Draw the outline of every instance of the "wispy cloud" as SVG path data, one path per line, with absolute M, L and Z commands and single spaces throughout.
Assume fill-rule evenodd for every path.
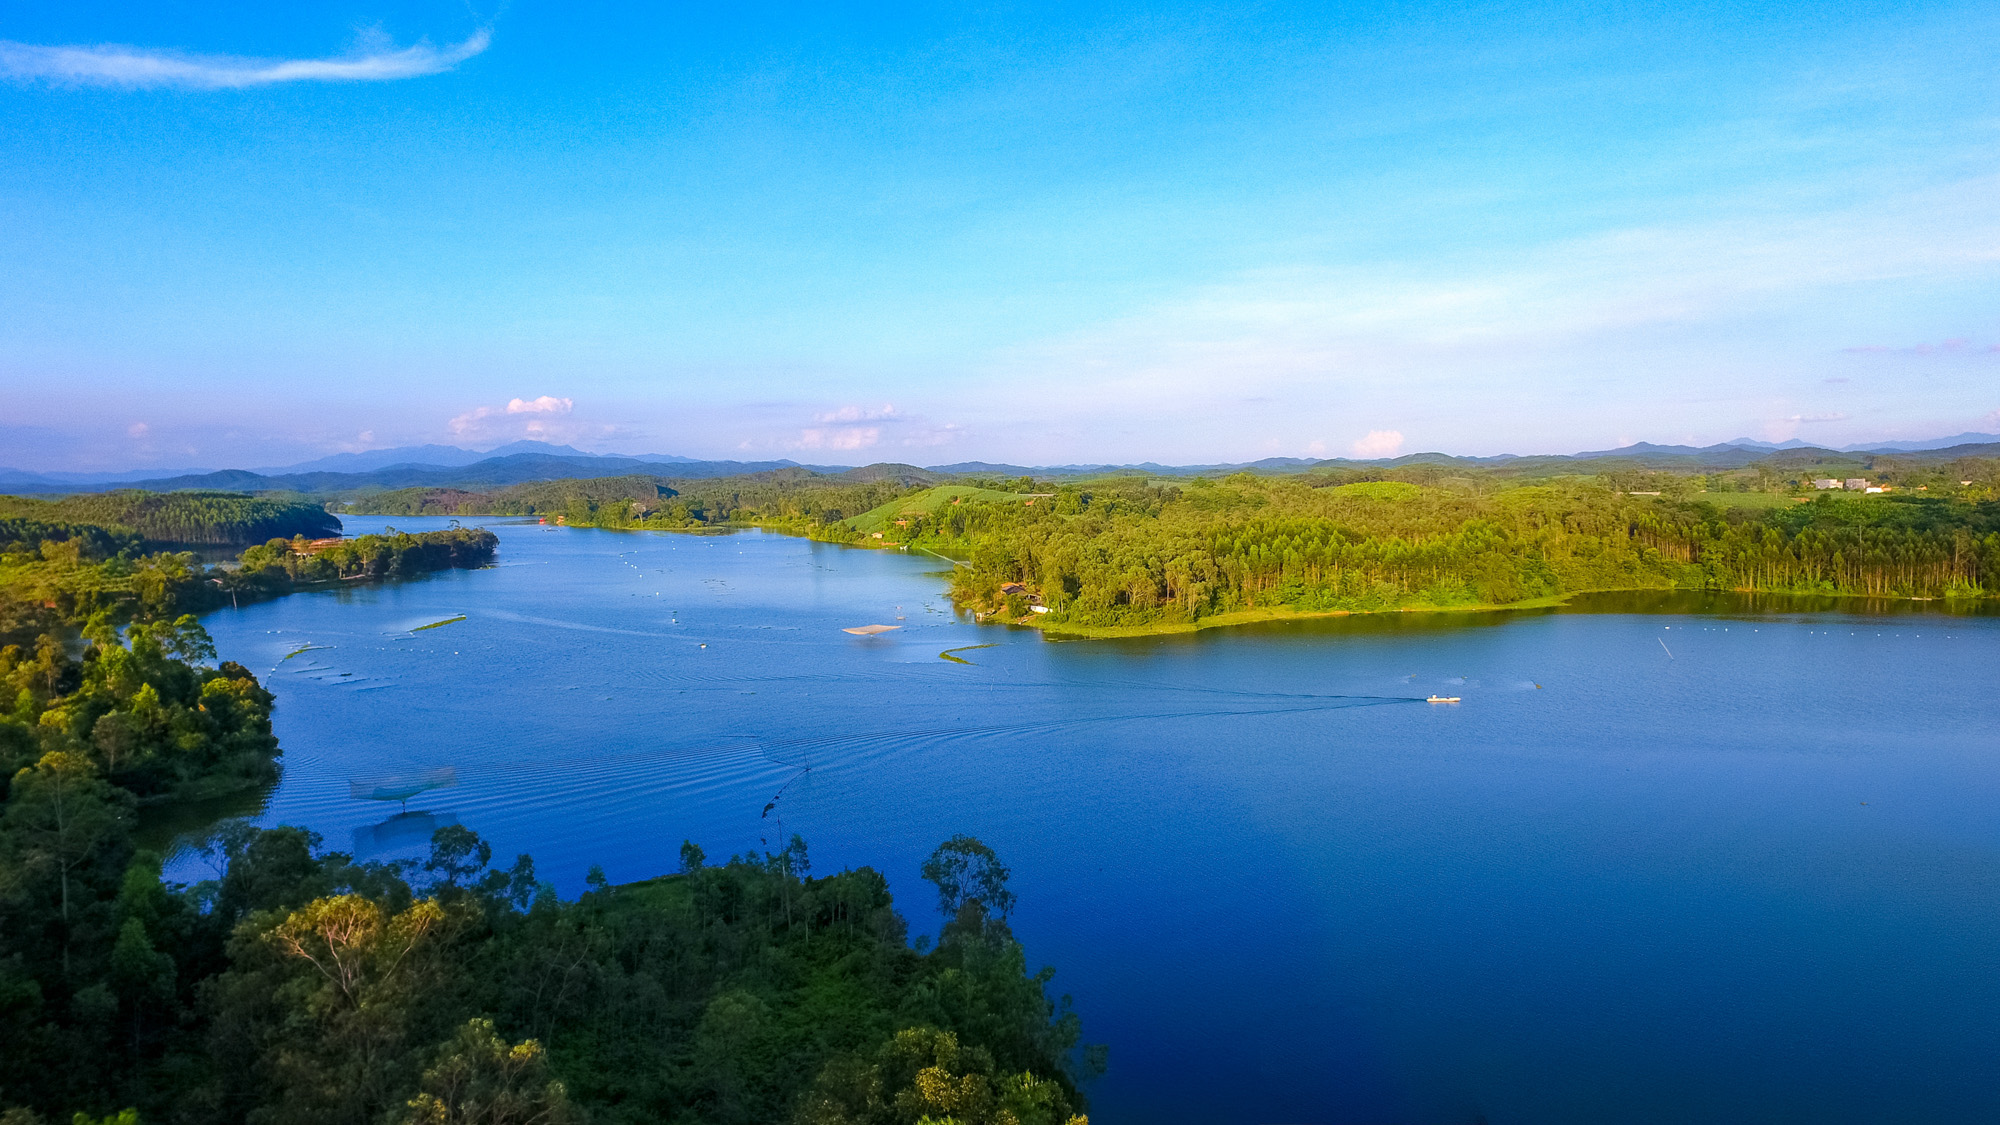
M 484 51 L 490 43 L 491 31 L 482 28 L 458 44 L 439 48 L 426 40 L 398 49 L 379 35 L 365 36 L 355 52 L 341 57 L 313 59 L 267 59 L 197 54 L 113 44 L 85 46 L 50 46 L 0 40 L 0 75 L 18 81 L 45 81 L 53 84 L 128 88 L 236 89 L 294 82 L 347 82 L 396 80 L 441 73 Z
M 880 427 L 849 427 L 809 428 L 801 431 L 800 436 L 794 447 L 799 449 L 849 451 L 871 447 L 880 441 Z
M 1891 347 L 1883 345 L 1860 345 L 1843 348 L 1843 352 L 1850 354 L 1889 354 L 1909 356 L 1927 356 L 2000 353 L 2000 344 L 1992 344 L 1982 347 L 1974 347 L 1969 338 L 1960 337 L 1948 339 L 1938 343 L 1920 343 L 1905 347 Z
M 897 418 L 897 412 L 893 404 L 885 404 L 878 409 L 849 405 L 830 411 L 815 415 L 814 421 L 821 424 L 850 423 L 865 421 L 875 421 Z
M 1059 399 L 1076 415 L 1118 411 L 1152 436 L 1149 451 L 1188 417 L 1211 429 L 1241 415 L 1239 404 L 1259 395 L 1284 404 L 1277 426 L 1316 430 L 1360 414 L 1385 431 L 1422 421 L 1429 441 L 1472 452 L 1559 451 L 1586 425 L 1609 428 L 1591 402 L 1639 399 L 1659 427 L 1755 427 L 1819 404 L 1784 401 L 1781 412 L 1749 394 L 1763 371 L 1801 380 L 1825 377 L 1831 332 L 1846 333 L 1886 298 L 1920 286 L 1962 288 L 2000 275 L 2000 226 L 1990 204 L 2000 176 L 1985 175 L 1838 208 L 1776 219 L 1732 217 L 1620 229 L 1547 243 L 1509 256 L 1250 270 L 1167 298 L 1149 308 L 998 355 L 991 377 L 1018 397 Z M 1914 354 L 1984 356 L 1983 345 L 1953 339 Z M 1494 428 L 1494 418 L 1534 419 L 1509 432 Z M 1968 405 L 1956 399 L 1936 407 L 1960 415 Z

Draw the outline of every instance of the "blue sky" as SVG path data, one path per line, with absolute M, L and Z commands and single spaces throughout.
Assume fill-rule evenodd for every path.
M 1990 5 L 1355 5 L 781 7 L 512 3 L 0 3 L 0 465 L 40 469 L 283 464 L 334 451 L 434 441 L 481 447 L 531 435 L 598 450 L 832 462 L 1207 460 L 1397 452 L 1563 452 L 1628 443 L 1801 438 L 1830 444 L 2000 429 L 2000 8 Z

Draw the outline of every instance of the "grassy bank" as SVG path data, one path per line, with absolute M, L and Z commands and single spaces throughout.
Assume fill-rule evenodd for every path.
M 1191 621 L 1106 626 L 1052 619 L 1054 615 L 1029 613 L 1019 617 L 1003 613 L 987 614 L 980 618 L 982 623 L 1032 627 L 1055 639 L 1109 639 L 1188 634 L 1209 630 L 1259 624 L 1359 616 L 1383 616 L 1402 613 L 1445 614 L 1467 614 L 1556 607 L 1566 603 L 1577 594 L 1571 593 L 1507 603 L 1480 603 L 1449 605 L 1410 605 L 1372 609 L 1303 610 L 1287 606 L 1258 607 L 1224 612 Z

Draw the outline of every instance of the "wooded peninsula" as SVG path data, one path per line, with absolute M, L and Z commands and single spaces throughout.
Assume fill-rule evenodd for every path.
M 927 551 L 953 560 L 952 595 L 966 609 L 1059 632 L 1107 634 L 1170 631 L 1298 615 L 1538 605 L 1579 593 L 1622 590 L 1731 590 L 1973 602 L 2000 594 L 2000 460 L 1983 458 L 1876 473 L 1872 493 L 1817 487 L 1810 477 L 1778 478 L 1767 469 L 1703 474 L 1639 469 L 1542 477 L 1432 465 L 1280 475 L 1237 473 L 1221 479 L 1118 476 L 1078 480 L 943 478 L 909 466 L 876 466 L 836 476 L 793 470 L 714 480 L 626 477 L 524 484 L 492 492 L 407 490 L 356 497 L 349 510 L 409 514 L 520 515 L 578 526 L 693 530 L 754 526 L 834 542 Z

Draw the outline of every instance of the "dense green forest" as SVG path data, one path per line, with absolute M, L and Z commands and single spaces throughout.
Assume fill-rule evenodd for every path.
M 0 1121 L 308 1125 L 643 1122 L 839 1125 L 1086 1125 L 1078 1082 L 1102 1065 L 1102 1051 L 1079 1049 L 1077 1017 L 1047 995 L 1050 970 L 1031 973 L 1005 922 L 1014 902 L 1005 865 L 976 839 L 948 840 L 925 866 L 945 925 L 912 944 L 880 874 L 865 868 L 815 877 L 804 841 L 710 866 L 700 848 L 684 844 L 679 872 L 616 888 L 594 870 L 583 895 L 565 902 L 524 857 L 495 870 L 490 847 L 462 826 L 439 829 L 424 861 L 359 862 L 300 829 L 220 823 L 203 846 L 214 876 L 189 886 L 163 882 L 161 857 L 135 844 L 135 811 L 267 785 L 278 776 L 271 697 L 246 668 L 223 661 L 189 608 L 252 592 L 268 597 L 300 584 L 403 575 L 491 560 L 495 538 L 482 530 L 367 536 L 332 547 L 281 539 L 247 550 L 238 569 L 209 571 L 182 554 L 139 555 L 135 538 L 43 523 L 19 528 L 0 561 L 0 617 L 46 627 L 31 643 L 0 647 L 0 685 L 13 694 L 0 733 Z
M 1779 478 L 1766 466 L 1703 475 L 1627 467 L 1608 474 L 1534 479 L 1434 465 L 1274 476 L 1240 473 L 1224 479 L 964 480 L 945 486 L 888 473 L 866 483 L 797 471 L 746 478 L 672 483 L 649 477 L 563 482 L 453 497 L 457 510 L 559 517 L 572 526 L 659 528 L 754 526 L 838 542 L 919 548 L 961 560 L 952 577 L 954 597 L 969 608 L 1055 628 L 1168 628 L 1278 614 L 1515 604 L 1588 591 L 1624 589 L 1730 589 L 1885 597 L 1978 598 L 2000 594 L 2000 461 L 1885 468 L 1870 478 L 1896 490 L 1877 495 L 1815 490 L 1808 479 Z M 406 505 L 422 502 L 412 493 L 380 496 Z
M 230 661 L 210 668 L 215 649 L 193 615 L 136 622 L 120 633 L 101 612 L 84 625 L 80 655 L 58 634 L 44 634 L 32 648 L 12 644 L 0 649 L 0 681 L 12 698 L 12 709 L 0 719 L 0 776 L 11 777 L 52 753 L 82 766 L 139 801 L 215 796 L 276 781 L 275 744 L 270 725 L 271 699 L 247 669 Z
M 267 594 L 283 593 L 308 585 L 359 580 L 398 579 L 446 569 L 474 569 L 491 564 L 497 550 L 498 537 L 484 529 L 453 528 L 416 533 L 389 532 L 366 535 L 318 546 L 301 539 L 275 539 L 242 552 L 238 573 L 221 577 L 226 588 L 256 588 Z
M 1623 493 L 1602 483 L 1576 479 L 1502 487 L 1450 480 L 1351 482 L 1242 476 L 1173 484 L 1135 480 L 1064 486 L 1039 504 L 968 505 L 911 518 L 886 536 L 959 554 L 970 562 L 952 576 L 959 601 L 1022 617 L 1038 599 L 1055 625 L 1124 626 L 1182 623 L 1243 611 L 1324 612 L 1508 604 L 1583 591 L 1643 588 L 1740 589 L 1866 595 L 1970 598 L 2000 594 L 2000 504 L 1943 497 L 1830 495 L 1757 507 Z M 1009 600 L 998 593 L 1008 583 L 1026 587 Z
M 939 940 L 910 942 L 881 875 L 866 868 L 813 877 L 805 843 L 712 866 L 688 843 L 679 873 L 614 888 L 594 871 L 582 896 L 565 902 L 522 855 L 504 869 L 491 867 L 491 848 L 464 827 L 440 828 L 426 860 L 375 863 L 324 850 L 310 832 L 223 823 L 206 844 L 216 877 L 184 888 L 162 882 L 158 857 L 132 847 L 127 794 L 74 754 L 51 753 L 14 777 L 0 835 L 12 872 L 0 899 L 0 1103 L 57 1119 L 136 1107 L 140 1121 L 197 1123 L 672 1122 L 826 1125 L 1085 1125 L 1077 1082 L 1102 1064 L 1102 1050 L 1077 1050 L 1078 1019 L 1046 994 L 1049 970 L 1031 973 L 1004 919 L 1013 899 L 1000 861 L 974 839 L 950 840 L 926 866 L 946 916 Z M 60 801 L 70 832 L 55 829 Z
M 277 540 L 245 550 L 236 566 L 204 566 L 189 553 L 143 552 L 138 540 L 101 529 L 64 525 L 65 537 L 33 540 L 47 526 L 12 520 L 12 526 L 27 529 L 20 537 L 0 544 L 0 643 L 27 643 L 67 622 L 80 622 L 99 614 L 116 621 L 159 619 L 281 595 L 310 586 L 355 581 L 405 578 L 431 571 L 489 565 L 497 547 L 497 537 L 482 529 L 451 529 L 413 534 L 368 535 L 317 546 L 305 539 Z
M 158 493 L 135 490 L 119 490 L 100 493 L 84 493 L 53 500 L 0 495 L 0 517 L 54 524 L 82 524 L 134 535 L 156 545 L 217 546 L 252 544 L 276 537 L 325 537 L 339 534 L 340 523 L 319 503 L 296 497 L 259 497 L 243 493 L 194 491 Z

